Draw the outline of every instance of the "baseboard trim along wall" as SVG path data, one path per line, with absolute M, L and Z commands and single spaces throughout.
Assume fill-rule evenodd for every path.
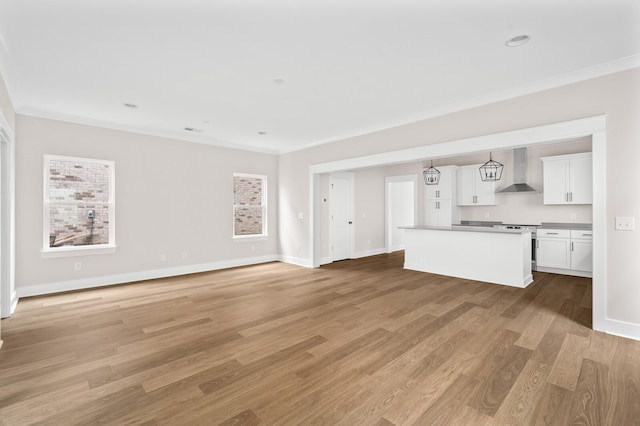
M 280 260 L 280 256 L 276 255 L 269 255 L 257 257 L 245 258 L 168 268 L 138 272 L 88 278 L 21 287 L 17 287 L 17 296 L 15 303 L 17 304 L 18 298 L 49 294 L 61 292 L 86 289 L 131 282 L 170 277 L 195 273 L 204 272 L 276 261 Z
M 640 325 L 612 319 L 607 318 L 605 319 L 607 326 L 605 333 L 631 339 L 640 341 Z
M 386 249 L 383 247 L 384 248 L 379 248 L 360 251 L 354 252 L 352 256 L 353 259 L 356 259 L 371 256 L 382 254 L 386 253 Z
M 312 268 L 312 264 L 309 259 L 299 258 L 291 256 L 283 255 L 281 255 L 277 258 L 282 262 L 291 264 L 308 268 Z

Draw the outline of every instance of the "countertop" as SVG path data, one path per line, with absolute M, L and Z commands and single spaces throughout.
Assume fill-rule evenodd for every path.
M 592 224 L 588 223 L 548 223 L 542 222 L 540 229 L 557 229 L 580 230 L 592 230 Z
M 491 233 L 514 234 L 518 234 L 531 233 L 527 230 L 513 229 L 499 229 L 491 227 L 467 226 L 459 226 L 446 226 L 442 227 L 430 226 L 399 226 L 400 229 L 428 230 L 446 231 L 461 232 L 478 232 Z

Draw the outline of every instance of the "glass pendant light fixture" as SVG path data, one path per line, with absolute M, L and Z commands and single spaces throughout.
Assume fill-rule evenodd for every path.
M 441 173 L 437 168 L 433 167 L 433 160 L 431 160 L 431 164 L 430 167 L 424 170 L 423 173 L 424 180 L 426 185 L 437 185 L 439 184 L 440 176 Z
M 490 160 L 481 166 L 479 169 L 482 181 L 497 181 L 501 179 L 503 168 L 503 164 L 497 162 L 492 159 L 492 154 L 490 151 Z

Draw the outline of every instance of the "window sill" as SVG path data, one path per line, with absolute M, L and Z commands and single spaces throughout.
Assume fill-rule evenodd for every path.
M 76 256 L 97 255 L 115 253 L 117 246 L 115 245 L 101 245 L 97 246 L 74 246 L 62 247 L 51 249 L 42 249 L 42 258 L 48 258 L 71 257 Z
M 268 240 L 268 235 L 249 235 L 245 236 L 233 236 L 233 241 L 237 243 L 247 242 L 264 241 Z

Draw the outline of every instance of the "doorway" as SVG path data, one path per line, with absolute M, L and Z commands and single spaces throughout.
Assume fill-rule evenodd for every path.
M 330 253 L 331 261 L 337 261 L 352 258 L 353 238 L 354 182 L 354 173 L 346 172 L 330 174 L 329 202 L 330 226 Z
M 387 253 L 404 249 L 404 230 L 398 228 L 401 226 L 412 226 L 416 225 L 417 211 L 417 175 L 401 176 L 387 177 L 385 180 L 386 185 L 385 202 L 385 225 L 386 229 L 385 236 L 385 247 Z

